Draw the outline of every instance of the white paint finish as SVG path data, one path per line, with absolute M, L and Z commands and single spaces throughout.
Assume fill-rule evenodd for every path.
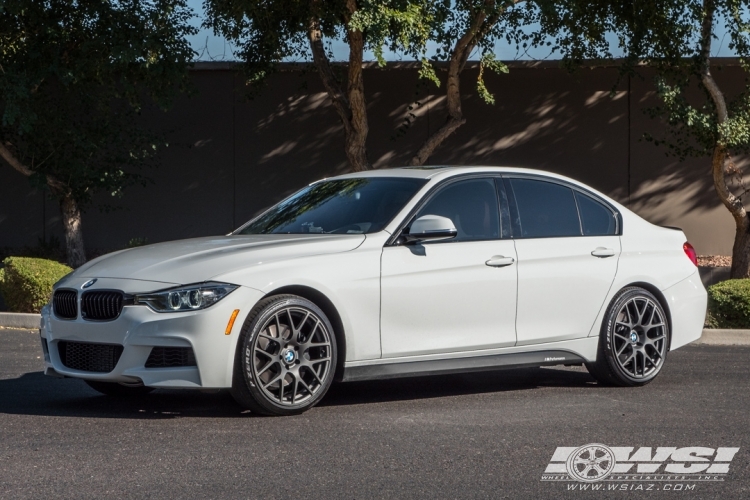
M 262 292 L 245 287 L 240 287 L 214 306 L 201 311 L 173 313 L 156 313 L 146 306 L 126 306 L 115 321 L 95 322 L 80 320 L 63 321 L 51 316 L 48 309 L 42 312 L 46 323 L 43 333 L 50 345 L 51 362 L 46 364 L 60 374 L 94 380 L 133 382 L 134 378 L 145 378 L 153 386 L 218 388 L 231 386 L 231 378 L 235 351 L 240 328 L 251 308 L 262 296 Z M 124 348 L 122 355 L 114 371 L 108 374 L 79 372 L 66 368 L 60 360 L 56 344 L 59 340 L 121 344 Z M 144 365 L 153 346 L 192 346 L 196 357 L 197 368 L 146 370 Z M 230 335 L 225 335 L 225 329 L 233 309 L 241 309 Z M 119 280 L 119 289 L 132 287 L 131 280 Z M 75 280 L 78 287 L 86 280 Z M 97 289 L 98 282 L 90 290 Z
M 268 294 L 287 286 L 301 285 L 319 291 L 331 301 L 341 317 L 346 335 L 346 359 L 370 359 L 380 357 L 381 353 L 379 325 L 380 303 L 380 258 L 383 246 L 390 234 L 383 232 L 368 235 L 362 245 L 352 251 L 326 255 L 303 257 L 267 262 L 215 277 L 220 281 L 245 284 Z
M 683 245 L 687 240 L 683 232 L 679 230 L 664 228 L 650 224 L 633 213 L 629 212 L 623 212 L 624 224 L 624 233 L 622 239 L 622 251 L 619 262 L 618 281 L 622 278 L 634 281 L 645 281 L 663 290 L 692 275 L 697 269 L 684 252 Z
M 414 246 L 397 246 L 384 248 L 382 257 L 381 330 L 383 357 L 391 357 L 443 352 L 454 352 L 515 345 L 515 315 L 517 275 L 515 265 L 500 268 L 488 266 L 486 262 L 495 256 L 516 257 L 512 240 L 495 240 L 491 241 L 431 243 Z
M 199 238 L 162 243 L 135 248 L 113 254 L 79 270 L 75 276 L 96 278 L 109 277 L 138 279 L 181 284 L 202 282 L 230 272 L 274 261 L 291 260 L 305 256 L 322 255 L 349 251 L 359 246 L 364 240 L 364 235 L 326 235 L 304 234 L 296 235 L 270 234 L 266 235 L 240 235 Z
M 694 266 L 683 253 L 684 233 L 654 226 L 598 192 L 561 176 L 523 169 L 489 167 L 400 169 L 351 174 L 355 176 L 405 176 L 425 178 L 428 182 L 381 233 L 364 235 L 278 235 L 211 237 L 147 246 L 106 255 L 83 266 L 59 285 L 79 289 L 89 278 L 99 278 L 93 289 L 111 288 L 133 293 L 210 280 L 223 281 L 242 286 L 217 304 L 204 311 L 160 314 L 138 306 L 127 306 L 119 319 L 110 322 L 60 321 L 43 310 L 44 335 L 53 343 L 62 339 L 122 343 L 126 348 L 116 370 L 110 374 L 85 374 L 64 369 L 54 349 L 48 371 L 99 380 L 132 381 L 134 376 L 155 387 L 229 387 L 239 329 L 253 305 L 267 294 L 288 286 L 306 286 L 326 296 L 340 314 L 346 336 L 346 366 L 392 362 L 394 357 L 403 362 L 550 349 L 567 350 L 594 361 L 604 312 L 616 293 L 630 284 L 643 283 L 662 291 L 673 320 L 673 349 L 698 338 L 703 324 L 706 295 Z M 456 175 L 476 173 L 516 172 L 537 174 L 570 182 L 601 196 L 622 212 L 624 233 L 622 237 L 584 237 L 487 242 L 427 243 L 425 256 L 414 255 L 405 247 L 383 247 L 421 198 L 440 182 Z M 152 345 L 192 345 L 198 361 L 197 369 L 147 370 L 142 366 Z M 230 336 L 222 334 L 234 308 L 242 310 Z M 620 255 L 598 259 L 590 254 L 598 248 L 612 249 Z M 518 345 L 516 341 L 516 286 L 520 290 L 518 308 Z M 382 261 L 382 340 L 381 335 L 381 257 Z
M 670 350 L 675 349 L 699 339 L 702 334 L 706 314 L 707 298 L 707 293 L 702 283 L 697 270 L 690 276 L 662 292 L 668 302 L 671 318 L 671 335 Z
M 590 236 L 586 237 L 575 237 L 520 239 L 515 242 L 518 255 L 518 301 L 516 325 L 518 345 L 532 344 L 584 337 L 588 335 L 609 291 L 615 276 L 620 248 L 620 238 L 616 236 Z M 615 255 L 608 257 L 598 257 L 591 255 L 598 247 L 610 250 Z

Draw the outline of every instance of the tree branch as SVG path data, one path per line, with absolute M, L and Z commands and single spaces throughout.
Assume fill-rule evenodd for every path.
M 334 75 L 322 41 L 322 33 L 320 27 L 320 22 L 317 17 L 313 17 L 308 28 L 308 36 L 313 57 L 313 61 L 318 71 L 323 84 L 348 134 L 351 127 L 349 112 L 349 103 L 339 84 Z
M 446 100 L 448 115 L 445 123 L 425 141 L 416 154 L 410 161 L 411 166 L 423 165 L 439 146 L 462 125 L 467 121 L 462 114 L 460 90 L 460 76 L 470 55 L 483 36 L 487 34 L 498 21 L 505 8 L 494 9 L 496 0 L 485 0 L 485 7 L 476 12 L 472 11 L 473 17 L 465 32 L 457 41 L 451 53 L 448 70 L 448 76 L 446 88 Z M 487 12 L 494 10 L 491 16 L 487 18 Z M 516 0 L 512 3 L 516 3 L 521 0 Z
M 715 8 L 714 0 L 703 0 L 704 17 L 701 28 L 701 55 L 700 68 L 701 82 L 707 90 L 715 106 L 717 115 L 717 126 L 725 123 L 728 118 L 728 113 L 725 98 L 714 79 L 710 70 L 710 50 L 713 27 Z M 747 217 L 747 213 L 741 198 L 734 195 L 730 190 L 726 181 L 726 164 L 728 152 L 725 146 L 717 140 L 712 159 L 712 175 L 716 192 L 723 203 L 733 216 L 738 227 L 746 230 L 750 225 Z
M 34 174 L 34 171 L 21 162 L 10 150 L 6 145 L 0 141 L 0 156 L 13 168 L 25 176 L 29 177 Z M 48 174 L 46 178 L 47 183 L 50 188 L 56 195 L 63 196 L 69 195 L 70 189 L 67 185 L 52 175 Z
M 717 110 L 717 122 L 720 124 L 726 122 L 728 115 L 725 99 L 714 79 L 710 70 L 710 54 L 715 8 L 714 0 L 704 0 L 704 17 L 701 28 L 701 81 L 708 91 Z

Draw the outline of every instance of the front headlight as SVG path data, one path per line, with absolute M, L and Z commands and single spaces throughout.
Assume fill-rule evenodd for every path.
M 147 305 L 156 312 L 168 312 L 191 311 L 205 309 L 219 301 L 237 288 L 237 285 L 222 283 L 209 282 L 185 286 L 144 294 L 134 294 L 134 304 L 143 304 Z

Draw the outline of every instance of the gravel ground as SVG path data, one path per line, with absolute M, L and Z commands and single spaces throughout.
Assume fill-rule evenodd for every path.
M 731 267 L 732 258 L 731 256 L 711 255 L 705 255 L 703 256 L 698 256 L 698 262 L 699 266 L 704 267 Z

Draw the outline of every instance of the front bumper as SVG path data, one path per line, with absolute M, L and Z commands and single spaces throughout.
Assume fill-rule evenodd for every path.
M 125 306 L 117 319 L 108 321 L 60 320 L 46 306 L 42 312 L 42 325 L 41 332 L 43 347 L 46 345 L 44 374 L 102 381 L 145 385 L 151 387 L 196 388 L 231 388 L 234 357 L 239 333 L 248 314 L 254 305 L 264 295 L 260 291 L 245 287 L 240 287 L 219 302 L 204 310 L 192 312 L 158 313 L 143 305 Z M 61 360 L 59 346 L 62 341 L 122 345 L 122 352 L 112 372 L 106 373 L 76 370 L 65 366 Z M 191 347 L 195 356 L 195 366 L 163 368 L 146 368 L 145 365 L 153 347 Z M 108 288 L 122 289 L 131 292 L 132 283 L 113 283 L 108 279 Z M 224 333 L 234 309 L 240 310 L 229 336 Z

